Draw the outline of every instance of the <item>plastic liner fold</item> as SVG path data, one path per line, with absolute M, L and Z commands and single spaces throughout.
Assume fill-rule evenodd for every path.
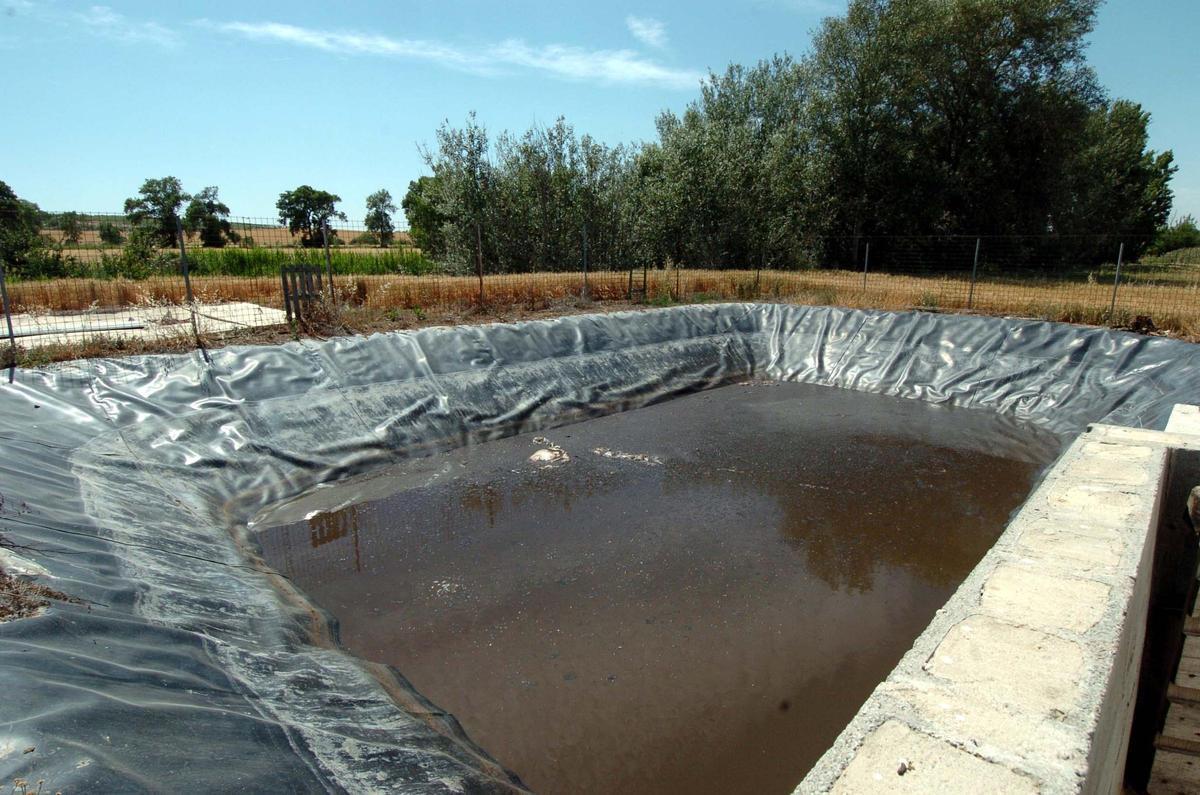
M 214 351 L 210 365 L 196 355 L 96 360 L 31 372 L 0 389 L 0 532 L 12 548 L 0 549 L 0 567 L 29 573 L 81 601 L 53 604 L 36 616 L 0 625 L 0 782 L 44 780 L 48 791 L 196 791 L 200 790 L 488 792 L 522 790 L 520 781 L 475 746 L 452 718 L 418 695 L 398 672 L 355 659 L 337 647 L 335 622 L 258 561 L 247 524 L 258 512 L 317 486 L 437 450 L 620 411 L 748 376 L 799 381 L 1003 412 L 1060 434 L 1074 434 L 1093 421 L 1162 429 L 1173 405 L 1200 398 L 1200 347 L 1167 339 L 1033 321 L 756 304 L 724 304 L 501 325 L 450 328 Z

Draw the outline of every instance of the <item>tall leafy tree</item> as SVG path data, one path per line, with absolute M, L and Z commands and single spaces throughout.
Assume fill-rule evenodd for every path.
M 0 180 L 0 261 L 9 276 L 36 278 L 62 275 L 62 262 L 56 251 L 51 250 L 41 232 L 45 216 L 35 203 L 19 198 L 9 185 Z
M 748 69 L 733 65 L 722 75 L 712 75 L 702 86 L 700 99 L 688 107 L 681 118 L 665 113 L 657 122 L 662 154 L 655 153 L 664 183 L 652 198 L 668 203 L 656 216 L 676 228 L 663 230 L 664 238 L 679 241 L 668 246 L 672 258 L 718 265 L 747 265 L 765 260 L 787 260 L 788 242 L 796 236 L 805 181 L 803 172 L 808 145 L 806 133 L 802 126 L 807 88 L 801 67 L 788 57 L 777 57 Z
M 378 238 L 380 246 L 387 247 L 391 242 L 394 236 L 394 228 L 392 216 L 398 211 L 390 193 L 384 188 L 369 195 L 366 200 L 367 213 L 365 219 L 366 230 Z
M 1097 109 L 1090 115 L 1081 147 L 1070 162 L 1065 179 L 1069 201 L 1053 217 L 1054 224 L 1064 232 L 1085 233 L 1099 229 L 1108 230 L 1125 245 L 1126 255 L 1135 258 L 1152 243 L 1157 232 L 1168 221 L 1173 197 L 1169 183 L 1176 170 L 1172 152 L 1157 153 L 1147 148 L 1150 115 L 1136 103 L 1120 100 Z M 1113 257 L 1111 242 L 1107 251 L 1083 252 L 1084 257 Z
M 830 234 L 1027 233 L 1045 231 L 1069 162 L 1102 95 L 1084 58 L 1085 37 L 1092 27 L 1097 0 L 852 0 L 845 16 L 824 21 L 808 63 L 813 87 L 811 117 L 817 140 L 817 169 L 821 192 L 830 198 L 821 225 Z
M 1171 203 L 1172 154 L 1147 149 L 1147 114 L 1136 104 L 1106 97 L 1084 56 L 1099 0 L 849 0 L 846 13 L 823 21 L 810 54 L 797 61 L 783 55 L 747 68 L 735 66 L 704 81 L 700 97 L 680 114 L 664 113 L 657 121 L 657 140 L 632 147 L 606 147 L 577 134 L 564 120 L 517 135 L 501 133 L 492 145 L 473 115 L 461 130 L 443 124 L 435 153 L 426 153 L 433 175 L 411 187 L 403 203 L 416 235 L 430 233 L 430 253 L 463 266 L 478 247 L 496 270 L 575 268 L 586 236 L 592 259 L 617 265 L 681 262 L 693 265 L 860 265 L 868 237 L 872 238 L 871 262 L 886 265 L 951 249 L 917 242 L 957 235 L 1032 236 L 1042 241 L 1020 249 L 1030 262 L 1063 262 L 1063 257 L 1040 256 L 1054 248 L 1077 264 L 1112 258 L 1118 236 L 1135 255 L 1167 218 Z M 1061 240 L 1108 231 L 1114 240 L 1065 245 Z M 432 248 L 436 228 L 445 248 Z
M 492 231 L 487 222 L 489 211 L 497 208 L 488 135 L 486 129 L 476 121 L 475 114 L 471 112 L 464 127 L 459 130 L 444 122 L 437 132 L 437 150 L 425 152 L 426 163 L 432 168 L 437 190 L 434 200 L 435 208 L 447 219 L 441 228 L 446 244 L 446 256 L 451 264 L 468 271 L 482 268 L 484 259 L 494 259 L 484 247 L 492 241 L 484 238 L 485 231 Z
M 183 190 L 181 181 L 173 176 L 144 180 L 138 196 L 126 199 L 123 210 L 133 227 L 145 227 L 151 231 L 154 240 L 161 246 L 174 246 L 177 242 L 178 228 L 181 222 L 180 209 L 192 197 Z
M 304 184 L 295 189 L 281 193 L 276 205 L 280 223 L 286 225 L 292 235 L 300 234 L 302 246 L 311 247 L 322 245 L 322 227 L 332 218 L 346 219 L 345 214 L 337 210 L 336 206 L 342 199 L 336 195 Z M 331 235 L 336 233 L 331 229 Z
M 205 188 L 193 197 L 188 205 L 183 218 L 184 229 L 190 235 L 198 234 L 202 245 L 206 247 L 223 247 L 228 243 L 237 243 L 241 238 L 233 229 L 229 220 L 230 210 L 219 198 L 217 186 L 211 186 Z
M 414 244 L 426 255 L 433 258 L 442 258 L 445 253 L 445 241 L 442 228 L 448 219 L 438 208 L 437 202 L 440 192 L 436 176 L 424 175 L 411 182 L 401 204 L 408 222 L 409 234 Z

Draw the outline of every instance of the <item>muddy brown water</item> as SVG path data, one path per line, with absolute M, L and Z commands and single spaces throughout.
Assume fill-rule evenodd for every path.
M 543 433 L 549 444 L 526 434 L 415 461 L 382 475 L 318 490 L 263 517 L 261 543 L 266 559 L 339 620 L 343 645 L 364 658 L 394 665 L 424 695 L 456 716 L 472 738 L 537 792 L 790 793 L 996 538 L 1061 446 L 1061 439 L 987 412 L 799 384 L 736 384 Z M 569 462 L 531 463 L 531 453 L 562 447 Z

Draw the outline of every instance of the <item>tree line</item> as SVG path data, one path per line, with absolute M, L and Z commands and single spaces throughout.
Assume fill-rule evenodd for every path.
M 461 127 L 444 122 L 424 157 L 430 173 L 410 183 L 401 203 L 415 245 L 449 271 L 516 272 L 683 264 L 694 267 L 804 267 L 858 263 L 869 240 L 872 262 L 917 255 L 937 267 L 938 246 L 913 253 L 905 239 L 934 241 L 954 236 L 1024 236 L 1018 259 L 1086 265 L 1113 260 L 1118 239 L 1131 259 L 1148 250 L 1200 244 L 1200 233 L 1190 216 L 1169 225 L 1173 154 L 1148 149 L 1149 113 L 1133 101 L 1109 98 L 1085 59 L 1085 42 L 1101 0 L 850 0 L 845 14 L 824 20 L 804 58 L 779 55 L 749 67 L 734 65 L 707 78 L 683 113 L 662 112 L 653 141 L 608 145 L 578 132 L 563 118 L 546 127 L 492 136 L 472 113 Z M 105 243 L 123 245 L 131 268 L 177 246 L 179 231 L 208 248 L 243 243 L 215 186 L 189 195 L 176 177 L 148 179 L 124 205 L 128 230 L 108 222 L 97 230 Z M 83 217 L 73 212 L 50 217 L 0 183 L 0 254 L 13 272 L 37 276 L 61 275 L 61 259 L 41 229 L 54 222 L 62 240 L 78 239 Z M 343 218 L 338 195 L 303 184 L 278 196 L 279 221 L 305 246 L 320 246 L 324 223 Z M 387 247 L 394 239 L 396 205 L 387 189 L 367 197 L 365 242 Z
M 180 234 L 198 238 L 201 246 L 218 248 L 242 242 L 229 220 L 230 210 L 219 198 L 217 186 L 206 187 L 195 195 L 186 194 L 179 178 L 169 176 L 159 179 L 146 179 L 136 196 L 125 200 L 124 212 L 133 229 L 132 235 L 148 235 L 161 247 L 172 247 L 178 244 Z M 332 219 L 346 220 L 346 215 L 336 207 L 343 200 L 337 195 L 305 184 L 294 189 L 282 192 L 276 204 L 279 223 L 300 238 L 301 246 L 312 247 L 322 245 L 326 230 L 330 237 L 336 237 L 338 230 L 326 227 Z M 395 235 L 393 216 L 397 211 L 389 191 L 382 189 L 369 195 L 366 200 L 365 228 L 373 243 L 385 247 L 391 244 Z
M 611 147 L 577 134 L 565 120 L 517 135 L 504 132 L 493 139 L 472 114 L 461 127 L 444 123 L 425 158 L 431 173 L 411 183 L 402 203 L 414 241 L 429 255 L 462 270 L 526 271 L 577 268 L 585 257 L 597 266 L 661 265 L 794 267 L 857 261 L 863 240 L 873 239 L 872 256 L 885 255 L 901 236 L 1030 236 L 1030 258 L 1052 242 L 1057 254 L 1078 265 L 1114 259 L 1119 238 L 1132 258 L 1145 250 L 1170 216 L 1173 154 L 1147 149 L 1149 114 L 1133 101 L 1108 98 L 1085 59 L 1085 41 L 1100 0 L 852 0 L 845 14 L 824 20 L 806 57 L 777 56 L 751 67 L 731 66 L 722 74 L 711 74 L 684 113 L 659 115 L 656 141 Z
M 97 236 L 102 244 L 122 247 L 115 270 L 132 276 L 172 267 L 174 250 L 183 238 L 206 248 L 222 248 L 228 245 L 253 245 L 251 237 L 237 233 L 230 221 L 230 209 L 220 198 L 217 186 L 206 187 L 194 194 L 187 193 L 177 176 L 145 179 L 137 193 L 124 201 L 125 225 L 119 225 L 107 218 L 96 223 Z M 67 275 L 69 263 L 64 247 L 78 245 L 91 218 L 80 212 L 48 213 L 30 201 L 19 198 L 7 183 L 0 181 L 0 259 L 11 276 L 30 278 L 51 278 Z M 341 196 L 305 185 L 281 193 L 276 204 L 279 223 L 299 238 L 300 246 L 315 247 L 324 244 L 327 223 L 334 219 L 346 220 L 345 214 L 337 209 Z M 394 216 L 398 211 L 389 191 L 383 188 L 366 197 L 365 232 L 351 242 L 387 247 L 395 240 Z M 328 229 L 329 243 L 339 243 L 336 229 Z M 59 233 L 54 237 L 45 234 L 50 228 Z

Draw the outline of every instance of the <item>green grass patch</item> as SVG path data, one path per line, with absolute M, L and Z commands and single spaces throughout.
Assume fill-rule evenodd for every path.
M 291 248 L 287 249 L 226 247 L 222 248 L 198 248 L 187 251 L 190 274 L 198 276 L 278 277 L 282 266 L 305 264 L 325 268 L 325 255 L 322 249 Z M 111 254 L 105 253 L 96 261 L 79 261 L 68 257 L 64 275 L 79 278 L 107 279 L 122 278 L 136 279 L 180 273 L 178 254 L 167 250 L 158 251 L 149 259 L 136 257 L 126 251 L 116 250 Z M 416 250 L 396 248 L 371 251 L 350 251 L 330 249 L 330 266 L 335 274 L 352 275 L 427 274 L 440 270 L 435 263 Z

